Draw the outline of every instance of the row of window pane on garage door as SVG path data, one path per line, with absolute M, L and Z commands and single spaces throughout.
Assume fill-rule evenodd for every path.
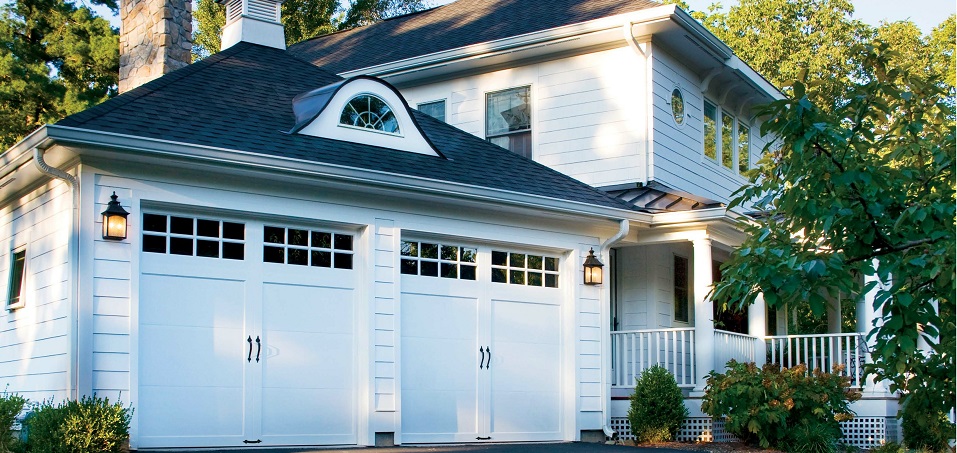
M 402 241 L 400 252 L 401 256 L 400 264 L 401 274 L 461 279 L 466 280 L 476 280 L 476 264 L 477 249 L 468 247 L 430 242 Z M 557 288 L 559 273 L 558 269 L 559 259 L 555 257 L 493 250 L 491 254 L 491 282 Z

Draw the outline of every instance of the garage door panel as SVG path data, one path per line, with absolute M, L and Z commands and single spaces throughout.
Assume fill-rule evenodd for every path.
M 348 435 L 354 438 L 347 443 L 355 443 L 354 396 L 350 390 L 336 389 L 311 389 L 263 388 L 263 436 L 292 436 L 307 437 L 319 435 Z M 296 415 L 292 416 L 291 408 Z
M 140 327 L 140 370 L 139 379 L 141 386 L 220 387 L 238 387 L 242 385 L 246 343 L 243 339 L 244 331 L 240 329 L 203 328 L 156 325 L 145 325 Z
M 470 389 L 452 390 L 420 389 L 403 389 L 402 416 L 403 442 L 450 442 L 466 440 L 474 441 L 479 431 L 479 419 L 476 390 L 474 386 Z M 461 434 L 465 437 L 455 437 Z
M 402 337 L 441 339 L 451 340 L 456 339 L 468 339 L 475 340 L 478 318 L 478 299 L 474 297 L 454 297 L 446 295 L 418 294 L 404 293 L 402 297 Z
M 143 274 L 140 281 L 140 295 L 139 314 L 141 325 L 166 325 L 244 329 L 245 282 L 238 280 L 200 278 L 183 276 Z
M 203 437 L 212 439 L 217 437 L 232 436 L 244 436 L 244 419 L 243 414 L 244 392 L 242 387 L 188 387 L 166 386 L 164 387 L 142 387 L 139 398 L 140 403 L 136 410 L 142 420 L 149 420 L 153 423 L 140 423 L 141 437 Z
M 270 331 L 264 339 L 266 355 L 263 361 L 263 385 L 267 387 L 315 389 L 327 388 L 351 390 L 353 386 L 352 359 L 353 336 L 348 334 L 334 334 L 299 332 Z
M 353 329 L 353 303 L 354 291 L 347 289 L 314 286 L 267 283 L 262 286 L 264 330 L 274 330 L 308 332 L 351 333 Z
M 560 430 L 560 417 L 561 411 L 560 400 L 554 392 L 537 391 L 528 391 L 500 392 L 494 394 L 491 401 L 492 413 L 490 431 L 494 440 L 517 440 L 521 439 L 536 440 L 554 440 L 556 437 L 534 437 L 533 434 L 558 434 Z M 512 439 L 508 439 L 501 436 L 511 434 L 517 435 Z

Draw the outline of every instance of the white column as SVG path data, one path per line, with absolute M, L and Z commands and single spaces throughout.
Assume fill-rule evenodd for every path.
M 879 291 L 884 290 L 884 286 L 876 275 L 869 275 L 864 277 L 864 282 L 865 286 L 870 283 L 876 281 L 877 283 L 871 290 L 864 293 L 859 302 L 857 313 L 857 331 L 867 338 L 871 330 L 882 324 L 882 310 L 874 308 L 874 303 Z M 864 386 L 863 392 L 884 392 L 885 388 L 882 382 L 874 380 L 873 376 L 869 376 Z M 876 345 L 876 339 L 872 337 L 866 342 L 867 350 L 873 351 Z M 871 354 L 867 353 L 865 359 L 868 364 L 873 362 Z M 876 270 L 878 266 L 878 260 L 874 259 L 873 265 Z
M 713 303 L 708 295 L 713 283 L 711 239 L 707 238 L 693 240 L 693 296 L 695 312 L 695 373 L 696 383 L 694 391 L 703 392 L 706 385 L 706 377 L 714 367 L 714 336 Z
M 767 307 L 762 294 L 758 294 L 753 304 L 748 307 L 748 331 L 749 335 L 756 337 L 755 346 L 755 363 L 760 367 L 766 363 L 766 350 L 767 348 L 765 339 L 767 327 Z
M 827 333 L 841 333 L 842 328 L 841 303 L 842 303 L 840 295 L 832 301 L 828 298 L 826 311 L 828 326 Z

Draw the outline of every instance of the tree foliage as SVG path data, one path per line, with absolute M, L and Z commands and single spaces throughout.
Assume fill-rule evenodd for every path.
M 955 247 L 955 140 L 952 101 L 941 79 L 925 77 L 922 70 L 912 73 L 896 51 L 885 44 L 857 48 L 869 73 L 845 88 L 844 101 L 827 110 L 810 101 L 824 83 L 793 83 L 793 97 L 770 104 L 759 114 L 770 118 L 762 126 L 762 133 L 778 137 L 750 177 L 750 184 L 737 192 L 730 207 L 751 206 L 767 214 L 744 227 L 749 237 L 723 267 L 722 280 L 714 287 L 715 296 L 750 304 L 760 292 L 771 307 L 808 303 L 814 313 L 823 314 L 827 298 L 876 292 L 874 306 L 883 316 L 869 334 L 875 343 L 874 363 L 867 371 L 891 382 L 891 391 L 903 391 L 904 405 L 916 404 L 922 417 L 953 409 L 955 398 Z M 918 347 L 922 340 L 932 345 L 927 352 Z
M 388 18 L 421 10 L 427 7 L 427 0 L 352 0 L 348 8 L 344 7 L 338 0 L 285 0 L 282 5 L 281 17 L 285 30 L 285 36 L 287 45 L 338 31 L 366 25 Z M 194 35 L 193 59 L 205 57 L 220 50 L 220 34 L 225 22 L 225 7 L 212 0 L 199 0 L 194 15 L 197 25 Z
M 42 124 L 53 122 L 67 115 L 81 111 L 116 94 L 118 71 L 118 31 L 84 5 L 79 7 L 66 0 L 17 0 L 0 7 L 0 147 L 5 149 Z M 115 8 L 117 3 L 113 0 L 95 2 Z

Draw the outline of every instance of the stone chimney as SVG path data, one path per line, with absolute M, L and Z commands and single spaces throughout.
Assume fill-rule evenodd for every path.
M 191 63 L 192 27 L 191 0 L 120 0 L 121 26 L 119 72 L 119 92 L 122 93 Z

